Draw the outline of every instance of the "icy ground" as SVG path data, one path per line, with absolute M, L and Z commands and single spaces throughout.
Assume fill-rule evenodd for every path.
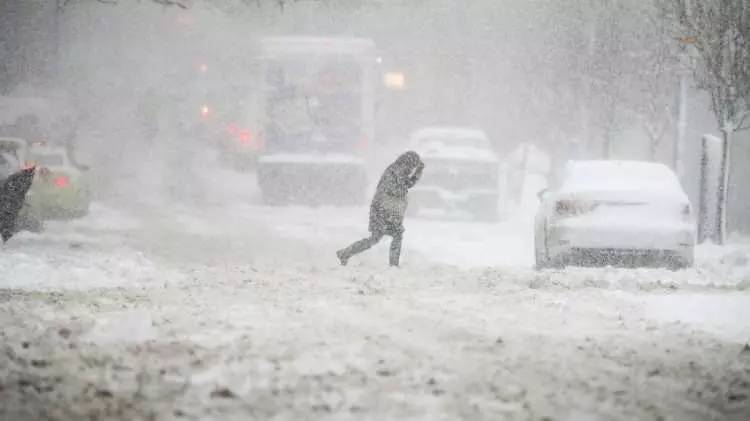
M 245 420 L 364 419 L 707 420 L 750 420 L 750 246 L 703 247 L 696 269 L 677 273 L 661 270 L 576 269 L 538 273 L 532 270 L 531 221 L 517 217 L 496 225 L 430 220 L 408 221 L 402 269 L 387 269 L 387 242 L 343 268 L 338 266 L 332 252 L 366 233 L 366 209 L 275 209 L 239 202 L 229 205 L 210 201 L 200 208 L 177 206 L 152 208 L 127 204 L 97 204 L 88 218 L 72 223 L 53 223 L 43 235 L 23 234 L 2 248 L 0 259 L 0 420 L 160 419 Z

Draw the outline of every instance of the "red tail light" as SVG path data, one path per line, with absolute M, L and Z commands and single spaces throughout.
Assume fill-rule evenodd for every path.
M 252 138 L 251 134 L 249 130 L 240 130 L 237 136 L 239 142 L 244 145 L 250 145 L 252 142 Z
M 70 182 L 69 178 L 66 176 L 58 176 L 53 179 L 53 184 L 58 187 L 63 188 L 69 186 Z

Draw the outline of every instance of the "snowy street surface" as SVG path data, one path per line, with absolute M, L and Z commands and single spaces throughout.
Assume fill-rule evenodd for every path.
M 0 251 L 0 420 L 159 419 L 244 420 L 362 419 L 477 420 L 750 420 L 750 267 L 750 246 L 701 247 L 696 269 L 680 272 L 659 270 L 577 269 L 536 273 L 532 268 L 531 221 L 512 217 L 497 225 L 431 220 L 407 220 L 402 269 L 387 269 L 387 241 L 341 268 L 333 252 L 366 234 L 366 209 L 269 208 L 242 202 L 191 207 L 150 208 L 96 204 L 88 218 L 71 223 L 52 223 L 43 235 L 21 234 Z

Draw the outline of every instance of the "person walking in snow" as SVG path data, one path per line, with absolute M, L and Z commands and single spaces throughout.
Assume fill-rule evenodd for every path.
M 337 252 L 341 265 L 346 265 L 351 257 L 364 251 L 375 245 L 386 235 L 392 237 L 389 262 L 391 266 L 399 266 L 401 247 L 404 232 L 403 221 L 408 203 L 407 198 L 408 190 L 416 184 L 422 175 L 424 164 L 418 154 L 413 151 L 408 151 L 399 156 L 384 172 L 379 182 L 370 207 L 369 224 L 370 237 L 360 240 Z

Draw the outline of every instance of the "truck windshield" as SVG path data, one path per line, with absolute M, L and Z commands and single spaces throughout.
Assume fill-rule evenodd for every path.
M 267 63 L 265 98 L 266 96 L 266 138 L 268 151 L 282 151 L 311 150 L 324 152 L 349 150 L 360 140 L 362 129 L 362 65 L 354 59 L 330 58 L 325 60 L 280 60 Z

